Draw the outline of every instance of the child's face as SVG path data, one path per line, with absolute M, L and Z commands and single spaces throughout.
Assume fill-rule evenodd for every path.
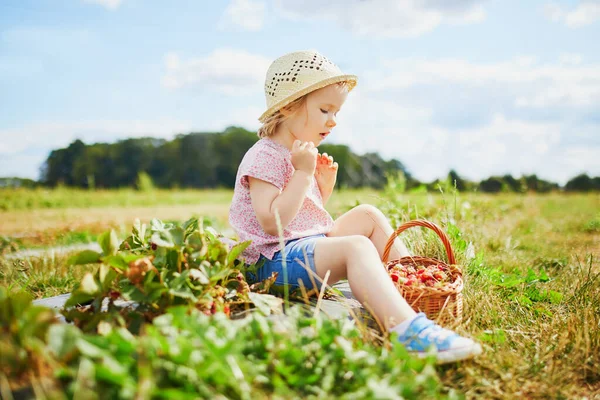
M 285 122 L 287 128 L 296 139 L 307 142 L 311 141 L 317 146 L 321 143 L 336 125 L 337 114 L 346 100 L 348 93 L 347 89 L 337 84 L 332 84 L 321 89 L 314 91 L 307 96 L 305 105 L 289 118 Z

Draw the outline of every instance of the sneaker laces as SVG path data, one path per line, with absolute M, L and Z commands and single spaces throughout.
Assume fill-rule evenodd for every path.
M 445 329 L 431 321 L 432 320 L 428 320 L 424 323 L 419 331 L 415 333 L 418 338 L 435 342 L 442 342 L 453 336 L 458 336 L 457 334 L 449 330 Z

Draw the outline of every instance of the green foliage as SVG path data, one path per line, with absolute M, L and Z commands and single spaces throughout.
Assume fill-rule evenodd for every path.
M 185 303 L 181 307 L 189 317 L 209 321 L 205 324 L 186 322 L 190 329 L 172 328 L 170 320 L 156 328 L 165 314 L 159 315 L 133 335 L 118 321 L 102 320 L 92 334 L 83 332 L 76 326 L 52 324 L 47 340 L 54 342 L 43 349 L 52 368 L 45 368 L 45 377 L 54 376 L 61 387 L 56 397 L 36 395 L 40 398 L 70 398 L 76 391 L 83 398 L 119 397 L 124 397 L 135 390 L 137 398 L 188 397 L 236 398 L 242 387 L 255 398 L 344 398 L 344 394 L 311 394 L 312 386 L 326 386 L 331 378 L 354 398 L 391 398 L 404 394 L 399 389 L 418 393 L 404 398 L 424 398 L 453 397 L 444 391 L 453 388 L 466 398 L 594 398 L 600 378 L 600 278 L 595 231 L 585 231 L 586 224 L 597 219 L 598 197 L 594 194 L 554 194 L 524 197 L 509 193 L 496 196 L 452 192 L 450 197 L 438 193 L 404 194 L 381 198 L 380 193 L 370 192 L 360 199 L 365 202 L 384 201 L 380 208 L 397 224 L 416 218 L 425 218 L 440 223 L 449 235 L 465 277 L 463 322 L 454 328 L 460 333 L 480 339 L 485 352 L 475 360 L 435 368 L 442 382 L 435 383 L 439 392 L 428 392 L 422 382 L 425 370 L 399 370 L 412 361 L 394 356 L 387 339 L 382 349 L 379 336 L 358 341 L 353 334 L 337 328 L 322 334 L 327 347 L 314 340 L 305 346 L 299 341 L 304 325 L 298 323 L 285 324 L 285 320 L 292 317 L 294 306 L 287 316 L 262 318 L 259 312 L 243 312 L 244 320 L 228 319 L 221 311 L 208 316 Z M 69 292 L 75 280 L 81 281 L 85 269 L 97 273 L 98 263 L 67 268 L 64 256 L 17 259 L 0 258 L 0 285 L 23 288 L 39 298 Z M 159 190 L 149 197 L 132 190 L 96 191 L 97 198 L 84 197 L 89 193 L 63 188 L 53 192 L 19 191 L 18 199 L 31 207 L 67 206 L 71 200 L 74 204 L 135 204 L 139 201 L 186 202 L 199 201 L 204 205 L 223 204 L 230 200 L 231 192 L 178 191 L 171 194 Z M 410 229 L 401 235 L 414 254 L 445 257 L 438 239 L 423 229 Z M 362 350 L 376 358 L 365 356 L 364 377 L 340 379 L 342 368 L 358 368 L 352 358 Z M 334 215 L 345 205 L 359 204 L 357 192 L 341 191 L 329 204 Z M 305 359 L 297 356 L 296 348 L 316 357 L 323 377 L 315 377 Z M 333 334 L 350 340 L 354 350 L 338 358 Z M 6 398 L 6 381 L 12 389 L 24 383 L 16 377 L 0 373 L 0 389 Z M 221 359 L 215 360 L 211 352 L 222 355 L 227 348 L 240 370 Z M 37 353 L 30 353 L 29 366 L 21 379 L 27 379 L 38 364 Z M 198 387 L 208 388 L 209 394 L 188 394 Z M 493 238 L 499 251 L 484 249 Z M 393 392 L 375 392 L 391 382 Z M 286 359 L 286 367 L 281 372 L 276 361 Z M 263 330 L 251 331 L 253 324 L 264 326 Z M 209 232 L 204 223 L 207 238 L 219 236 Z M 152 329 L 160 330 L 156 335 L 147 333 Z M 122 336 L 105 339 L 117 332 Z M 308 390 L 297 389 L 303 383 Z M 282 330 L 289 325 L 293 331 Z
M 586 222 L 583 228 L 584 231 L 590 233 L 600 233 L 600 212 L 596 217 Z
M 573 191 L 584 192 L 592 191 L 592 190 L 596 191 L 600 190 L 600 177 L 594 178 L 589 177 L 587 174 L 580 174 L 567 182 L 565 186 L 565 190 L 573 192 Z
M 31 190 L 25 189 L 0 189 L 0 210 L 10 211 L 17 210 L 72 208 L 109 207 L 140 207 L 178 205 L 188 205 L 201 203 L 222 203 L 231 201 L 231 190 L 194 190 L 190 189 L 172 190 L 159 189 L 149 192 L 143 192 L 130 188 L 111 190 L 99 190 L 93 191 L 64 187 L 55 189 L 39 188 Z
M 138 178 L 136 183 L 136 187 L 139 191 L 146 192 L 152 192 L 154 189 L 154 184 L 149 174 L 144 171 L 142 171 L 138 173 Z
M 31 296 L 23 291 L 10 292 L 4 287 L 0 285 L 0 372 L 5 375 L 19 378 L 29 370 L 39 369 L 39 364 L 32 362 L 36 360 L 43 361 L 44 351 L 43 347 L 47 332 L 51 324 L 56 322 L 54 313 L 49 309 L 45 307 L 31 305 Z
M 455 187 L 459 192 L 463 192 L 463 191 L 467 190 L 467 183 L 464 179 L 460 177 L 456 171 L 452 169 L 449 173 L 447 178 L 451 186 Z
M 395 174 L 390 172 L 386 173 L 387 182 L 384 188 L 384 192 L 387 197 L 392 197 L 399 194 L 406 192 L 407 188 L 407 180 L 405 174 L 401 171 L 397 171 Z
M 101 321 L 113 321 L 135 332 L 139 330 L 141 325 L 164 313 L 168 307 L 176 305 L 187 305 L 209 313 L 223 311 L 227 314 L 249 308 L 258 303 L 262 312 L 270 313 L 281 309 L 281 301 L 266 294 L 270 286 L 264 284 L 251 287 L 246 282 L 244 276 L 245 267 L 237 258 L 250 242 L 238 243 L 230 249 L 209 228 L 205 230 L 200 219 L 192 218 L 181 225 L 166 223 L 154 218 L 149 228 L 138 220 L 133 225 L 132 234 L 120 243 L 112 230 L 101 235 L 98 240 L 103 253 L 86 250 L 72 256 L 68 262 L 73 265 L 83 265 L 91 263 L 101 263 L 96 273 L 88 272 L 65 304 L 64 316 L 86 331 L 96 331 Z M 136 303 L 134 311 L 128 303 L 116 303 L 117 299 Z M 108 302 L 106 309 L 102 307 L 104 301 Z M 250 295 L 252 288 L 257 292 Z
M 364 341 L 354 323 L 346 319 L 332 320 L 323 316 L 307 316 L 300 306 L 291 307 L 285 319 L 267 318 L 258 312 L 238 320 L 231 320 L 223 313 L 208 316 L 193 307 L 183 306 L 170 307 L 165 314 L 157 317 L 137 335 L 115 324 L 101 323 L 98 334 L 85 334 L 76 325 L 38 323 L 40 313 L 52 315 L 50 310 L 30 305 L 32 301 L 17 294 L 9 295 L 0 287 L 0 305 L 4 311 L 7 304 L 19 308 L 2 319 L 2 327 L 19 325 L 22 329 L 16 333 L 3 331 L 3 339 L 17 343 L 16 348 L 26 348 L 28 342 L 35 341 L 37 351 L 52 368 L 37 371 L 39 378 L 50 380 L 70 398 L 128 399 L 141 398 L 213 398 L 224 397 L 234 399 L 275 398 L 361 398 L 368 399 L 391 398 L 441 398 L 444 394 L 432 358 L 414 359 L 391 337 L 392 342 L 382 347 Z M 14 383 L 15 370 L 2 370 Z M 29 352 L 24 360 L 32 363 L 37 356 Z M 37 321 L 28 317 L 38 315 Z M 449 397 L 457 397 L 452 390 Z M 24 384 L 36 382 L 24 380 Z M 9 390 L 3 387 L 3 395 Z
M 481 181 L 479 185 L 479 190 L 483 192 L 492 193 L 498 193 L 505 190 L 506 185 L 501 178 L 497 177 L 491 177 Z
M 239 127 L 229 127 L 222 132 L 195 132 L 184 135 L 179 135 L 170 141 L 148 138 L 126 139 L 113 144 L 99 143 L 87 145 L 78 139 L 66 148 L 52 151 L 42 172 L 42 182 L 53 188 L 62 183 L 68 186 L 100 188 L 136 187 L 143 192 L 149 190 L 155 185 L 161 188 L 202 188 L 233 187 L 238 167 L 245 153 L 258 139 L 256 134 Z M 376 153 L 361 155 L 354 154 L 347 146 L 326 144 L 320 147 L 320 151 L 332 155 L 341 167 L 338 174 L 338 185 L 343 188 L 364 187 L 383 188 L 386 182 L 386 174 L 402 170 L 409 178 L 410 175 L 399 160 L 384 160 Z
M 532 268 L 528 268 L 525 273 L 517 270 L 511 273 L 503 272 L 501 268 L 488 266 L 483 262 L 483 252 L 479 252 L 475 258 L 471 260 L 468 266 L 468 271 L 475 276 L 481 276 L 485 278 L 506 298 L 516 302 L 525 307 L 531 307 L 537 302 L 544 302 L 554 304 L 560 304 L 563 300 L 563 294 L 559 292 L 545 287 L 545 284 L 551 281 L 545 269 L 537 272 Z
M 0 188 L 27 188 L 32 189 L 41 186 L 40 182 L 31 179 L 15 177 L 2 177 L 0 180 Z

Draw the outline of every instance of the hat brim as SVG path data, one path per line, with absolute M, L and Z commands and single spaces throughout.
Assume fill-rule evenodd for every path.
M 356 86 L 358 79 L 357 75 L 339 75 L 315 83 L 276 103 L 268 109 L 259 117 L 259 122 L 264 123 L 267 119 L 267 118 L 277 111 L 299 98 L 309 93 L 335 83 L 344 82 L 349 82 L 348 93 Z

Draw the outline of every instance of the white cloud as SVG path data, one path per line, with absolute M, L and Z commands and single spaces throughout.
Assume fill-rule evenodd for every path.
M 600 20 L 600 2 L 596 0 L 597 1 L 584 1 L 579 4 L 571 11 L 566 11 L 560 6 L 554 3 L 549 3 L 544 6 L 544 13 L 549 20 L 556 22 L 561 22 L 570 28 L 577 28 L 589 25 L 599 20 Z
M 600 164 L 598 161 L 598 156 L 600 153 L 600 145 L 591 147 L 583 146 L 576 146 L 578 145 L 565 149 L 562 162 L 569 170 L 574 171 L 569 178 L 573 177 L 579 173 L 587 173 L 592 176 L 600 176 Z
M 226 9 L 218 25 L 219 29 L 226 29 L 230 26 L 236 26 L 248 31 L 257 31 L 261 30 L 264 24 L 266 9 L 266 4 L 264 1 L 248 0 L 232 0 Z
M 578 65 L 582 63 L 583 59 L 582 55 L 578 54 L 570 53 L 563 53 L 559 56 L 559 60 L 561 64 L 570 65 Z
M 292 19 L 322 19 L 332 21 L 357 35 L 371 35 L 381 37 L 414 37 L 433 30 L 442 23 L 455 24 L 477 23 L 483 21 L 486 15 L 483 7 L 472 0 L 455 1 L 449 2 L 436 0 L 428 1 L 408 1 L 386 0 L 357 1 L 337 0 L 324 1 L 320 0 L 308 0 L 300 2 L 295 0 L 275 0 L 276 8 L 284 17 Z
M 122 0 L 84 0 L 84 2 L 88 3 L 97 4 L 104 7 L 109 10 L 115 10 L 121 6 Z
M 523 56 L 504 62 L 481 64 L 459 59 L 446 59 L 428 60 L 412 58 L 390 59 L 378 63 L 382 68 L 370 71 L 365 75 L 369 82 L 369 90 L 376 91 L 401 90 L 420 85 L 436 86 L 445 85 L 455 85 L 463 87 L 495 88 L 515 95 L 514 106 L 538 108 L 553 106 L 592 107 L 600 101 L 600 64 L 582 64 L 582 57 L 575 54 L 561 56 L 560 63 L 539 64 L 534 57 Z M 568 59 L 570 63 L 564 62 Z
M 196 87 L 205 88 L 229 95 L 239 95 L 262 92 L 266 73 L 271 61 L 265 57 L 253 54 L 243 50 L 227 49 L 218 49 L 206 56 L 182 61 L 176 53 L 170 53 L 165 56 L 166 75 L 162 79 L 163 86 L 173 89 L 189 87 Z

